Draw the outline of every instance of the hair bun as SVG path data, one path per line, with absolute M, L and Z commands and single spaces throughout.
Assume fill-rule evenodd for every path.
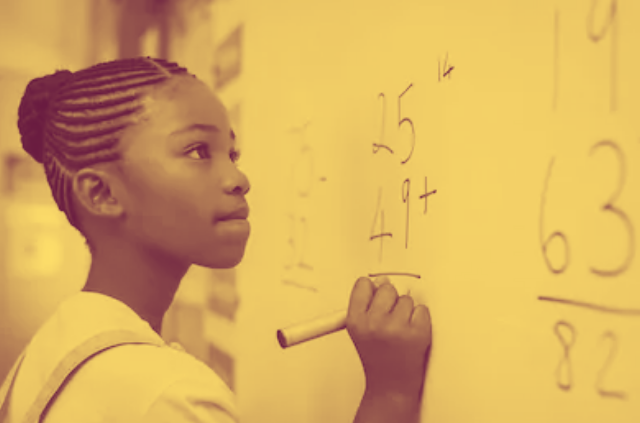
M 19 107 L 18 114 L 18 127 L 20 132 L 23 149 L 33 157 L 38 163 L 43 163 L 44 129 L 46 122 L 46 117 L 48 108 L 52 99 L 60 88 L 69 82 L 73 75 L 73 73 L 67 70 L 61 70 L 49 75 L 33 79 L 27 86 Z

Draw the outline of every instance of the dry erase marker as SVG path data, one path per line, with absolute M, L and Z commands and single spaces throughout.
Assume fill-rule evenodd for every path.
M 293 325 L 277 331 L 277 338 L 279 343 L 282 348 L 286 348 L 298 344 L 336 332 L 341 330 L 346 329 L 346 323 L 348 310 L 340 310 L 308 321 Z M 377 288 L 385 281 L 389 280 L 386 278 L 377 278 L 373 282 Z M 407 294 L 410 295 L 410 290 L 407 290 Z
M 312 320 L 294 325 L 277 331 L 277 338 L 282 348 L 285 348 L 339 331 L 346 328 L 347 310 L 341 310 L 320 317 Z

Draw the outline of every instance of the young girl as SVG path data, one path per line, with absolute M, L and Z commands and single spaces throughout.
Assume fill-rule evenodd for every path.
M 0 422 L 15 423 L 43 421 L 47 423 L 138 422 L 190 422 L 227 423 L 239 421 L 232 392 L 214 371 L 176 345 L 167 345 L 160 336 L 162 320 L 186 271 L 194 264 L 210 268 L 231 268 L 241 261 L 250 231 L 247 199 L 250 183 L 236 165 L 235 136 L 224 106 L 208 87 L 177 64 L 158 59 L 140 57 L 102 63 L 74 73 L 65 70 L 30 81 L 21 101 L 18 124 L 24 149 L 43 166 L 56 203 L 71 224 L 85 236 L 93 259 L 84 289 L 64 301 L 36 333 L 0 388 Z M 355 419 L 356 423 L 417 422 L 431 336 L 430 316 L 425 306 L 414 307 L 411 296 L 400 296 L 387 278 L 374 281 L 362 276 L 355 282 L 348 310 L 347 329 L 363 364 L 367 386 Z

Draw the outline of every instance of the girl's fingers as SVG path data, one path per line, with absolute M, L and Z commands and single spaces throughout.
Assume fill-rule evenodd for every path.
M 359 277 L 357 280 L 351 293 L 348 316 L 358 318 L 366 313 L 376 288 L 369 278 L 365 277 Z
M 386 275 L 382 275 L 384 276 L 379 276 L 374 279 L 373 282 L 373 283 L 377 289 L 378 288 L 383 284 L 386 283 L 384 282 L 390 283 L 389 277 Z

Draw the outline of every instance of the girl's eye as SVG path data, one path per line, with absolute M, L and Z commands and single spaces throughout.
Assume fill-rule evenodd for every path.
M 191 149 L 187 154 L 189 155 L 194 152 L 198 152 L 199 153 L 203 150 L 207 151 L 206 152 L 206 157 L 201 154 L 200 153 L 200 158 L 202 159 L 206 158 L 210 158 L 209 152 L 209 148 L 208 144 L 200 144 L 196 147 Z M 233 162 L 237 163 L 240 157 L 240 151 L 236 149 L 232 149 L 230 153 L 230 157 Z
M 196 152 L 201 152 L 202 150 L 206 150 L 208 156 L 208 145 L 206 144 L 199 144 L 197 147 L 193 148 L 187 152 L 187 155 L 191 155 L 191 153 Z M 201 156 L 201 158 L 204 158 L 202 155 Z

